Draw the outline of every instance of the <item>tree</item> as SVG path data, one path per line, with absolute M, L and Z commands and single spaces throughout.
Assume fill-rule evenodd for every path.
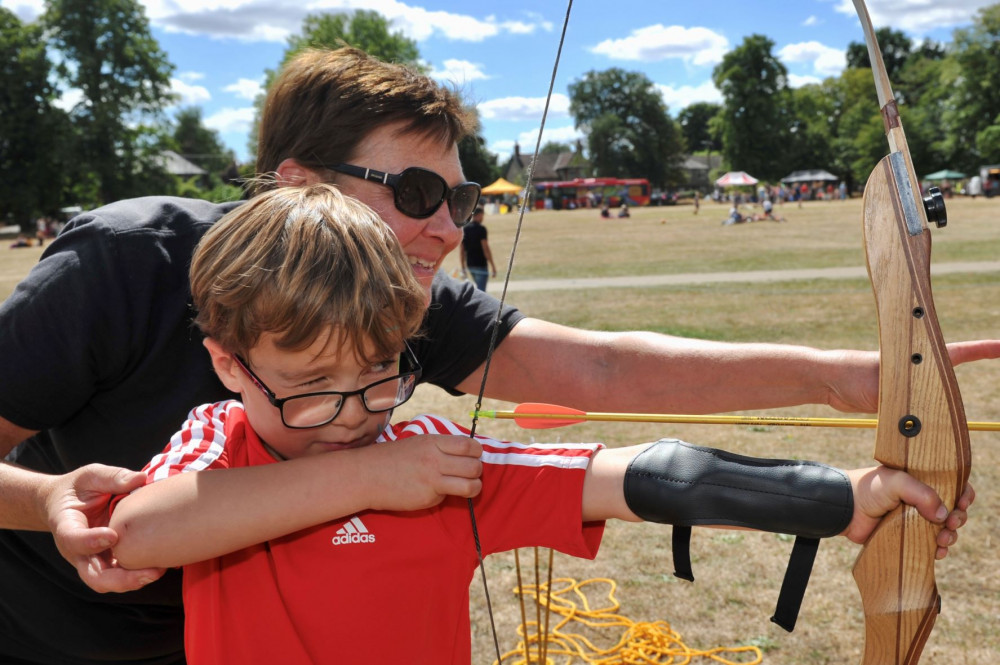
M 912 51 L 912 41 L 903 32 L 889 28 L 879 28 L 875 33 L 890 82 L 894 81 L 910 56 Z M 846 56 L 848 68 L 864 68 L 871 69 L 871 63 L 866 43 L 853 41 L 848 45 Z
M 666 105 L 653 84 L 644 74 L 613 68 L 601 72 L 591 71 L 569 85 L 570 111 L 577 129 L 583 129 L 588 135 L 588 147 L 591 161 L 597 176 L 647 177 L 654 186 L 669 186 L 679 183 L 681 176 L 678 166 L 683 148 L 679 130 L 668 114 Z
M 541 147 L 540 152 L 542 154 L 553 154 L 557 155 L 566 152 L 570 152 L 574 149 L 567 143 L 552 141 L 548 141 Z
M 720 151 L 721 147 L 719 137 L 714 134 L 711 124 L 712 119 L 721 112 L 722 108 L 719 104 L 707 102 L 696 102 L 688 106 L 679 112 L 677 118 L 686 147 L 687 151 L 692 153 L 704 150 Z
M 46 55 L 43 33 L 40 25 L 24 25 L 10 10 L 0 7 L 0 174 L 0 223 L 13 221 L 27 231 L 36 215 L 54 213 L 61 205 L 62 176 L 60 148 L 67 131 L 67 120 L 64 113 L 51 105 L 57 93 L 50 81 L 51 64 Z
M 67 87 L 80 90 L 84 99 L 71 112 L 75 133 L 75 157 L 79 173 L 93 175 L 98 200 L 87 203 L 107 202 L 138 195 L 156 192 L 168 182 L 158 158 L 163 145 L 162 108 L 171 102 L 170 78 L 173 68 L 151 34 L 143 8 L 136 0 L 48 0 L 44 21 L 51 48 L 60 52 L 59 78 Z
M 236 162 L 234 153 L 225 147 L 217 131 L 205 127 L 202 120 L 202 110 L 198 107 L 190 107 L 178 110 L 174 122 L 173 139 L 178 153 L 207 171 L 218 181 L 221 174 Z
M 869 69 L 847 68 L 838 79 L 832 79 L 824 84 L 833 100 L 833 137 L 832 141 L 833 163 L 836 172 L 847 175 L 850 182 L 865 184 L 875 164 L 887 154 L 888 148 L 872 75 Z
M 992 146 L 991 132 L 983 133 L 994 124 L 1000 112 L 1000 90 L 996 84 L 1000 79 L 1000 49 L 996 48 L 1000 40 L 1000 3 L 979 10 L 971 28 L 954 31 L 953 54 L 960 73 L 955 82 L 946 120 L 949 136 L 947 153 L 952 166 L 967 171 L 975 171 L 982 163 L 996 158 L 987 145 L 980 145 L 978 141 L 981 135 Z
M 477 132 L 462 139 L 458 145 L 458 151 L 464 174 L 467 180 L 480 183 L 485 186 L 495 181 L 500 175 L 500 169 L 497 156 L 487 149 L 485 139 L 478 133 L 479 121 L 478 112 L 474 112 L 476 117 Z
M 809 84 L 796 89 L 789 90 L 791 109 L 788 131 L 789 141 L 784 150 L 786 162 L 784 169 L 786 173 L 796 170 L 814 169 L 837 170 L 834 164 L 833 135 L 834 99 L 822 84 Z
M 785 175 L 787 163 L 784 152 L 788 142 L 791 108 L 787 82 L 787 69 L 772 53 L 774 43 L 766 37 L 756 34 L 745 38 L 740 46 L 726 54 L 713 71 L 713 81 L 722 94 L 724 102 L 721 114 L 723 155 L 732 167 L 747 171 L 761 179 L 775 180 Z
M 422 71 L 426 70 L 419 61 L 419 51 L 415 41 L 404 36 L 401 31 L 390 32 L 388 20 L 376 11 L 356 10 L 357 11 L 309 15 L 304 19 L 301 34 L 289 37 L 281 62 L 276 70 L 266 70 L 263 90 L 254 101 L 255 113 L 248 146 L 251 155 L 256 155 L 259 124 L 267 92 L 282 67 L 299 53 L 307 48 L 339 48 L 345 44 L 358 48 L 375 57 L 387 62 L 403 63 Z
M 958 64 L 952 56 L 944 56 L 935 49 L 919 49 L 913 52 L 900 72 L 898 81 L 900 106 L 905 106 L 906 115 L 902 117 L 912 160 L 918 172 L 927 173 L 950 167 L 948 155 L 948 144 L 945 132 L 945 119 L 950 107 L 955 83 L 961 74 Z

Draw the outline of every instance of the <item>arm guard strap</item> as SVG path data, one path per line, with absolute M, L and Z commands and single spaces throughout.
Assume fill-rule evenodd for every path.
M 809 576 L 819 539 L 839 534 L 848 526 L 853 514 L 853 489 L 845 473 L 828 466 L 811 462 L 754 458 L 696 446 L 674 439 L 664 439 L 647 448 L 632 460 L 624 477 L 624 494 L 628 507 L 642 520 L 675 525 L 673 542 L 676 575 L 693 581 L 689 553 L 690 527 L 712 525 L 741 527 L 798 536 L 773 619 L 788 631 L 793 628 Z

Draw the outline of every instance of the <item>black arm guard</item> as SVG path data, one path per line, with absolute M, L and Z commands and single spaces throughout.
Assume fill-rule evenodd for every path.
M 790 632 L 794 627 L 808 581 L 820 538 L 834 536 L 846 529 L 853 515 L 853 491 L 850 481 L 843 472 L 818 463 L 754 458 L 691 445 L 675 439 L 663 439 L 633 458 L 625 474 L 624 493 L 627 504 L 633 513 L 647 521 L 674 524 L 673 543 L 675 575 L 693 582 L 689 551 L 690 527 L 698 525 L 736 526 L 797 536 L 772 621 Z
M 814 538 L 830 537 L 840 533 L 849 525 L 853 512 L 853 491 L 849 480 L 843 472 L 818 463 L 754 458 L 691 445 L 677 440 L 663 439 L 637 455 L 630 464 L 624 477 L 624 491 L 627 504 L 636 515 L 647 521 L 685 526 L 710 525 L 736 526 Z

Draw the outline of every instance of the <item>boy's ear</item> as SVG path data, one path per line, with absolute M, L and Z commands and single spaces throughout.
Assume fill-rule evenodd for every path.
M 302 165 L 296 159 L 288 158 L 281 162 L 276 170 L 279 186 L 301 186 L 310 185 L 322 182 L 322 180 L 315 171 Z
M 233 359 L 232 354 L 225 350 L 217 341 L 207 336 L 203 341 L 203 345 L 208 351 L 211 357 L 214 370 L 225 387 L 234 392 L 241 393 L 241 384 L 238 380 L 237 374 L 241 371 Z

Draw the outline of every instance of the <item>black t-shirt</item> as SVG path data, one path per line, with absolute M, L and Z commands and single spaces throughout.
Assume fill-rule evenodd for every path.
M 193 406 L 232 397 L 215 376 L 199 330 L 193 326 L 188 271 L 192 251 L 206 230 L 239 202 L 222 204 L 175 198 L 153 197 L 118 202 L 75 218 L 47 248 L 39 263 L 0 307 L 0 415 L 16 425 L 41 432 L 18 446 L 10 456 L 17 464 L 46 473 L 62 473 L 94 461 L 138 470 L 162 449 Z M 183 663 L 183 624 L 179 569 L 141 590 L 124 594 L 97 594 L 85 586 L 74 569 L 59 554 L 50 533 L 0 529 L 0 662 L 75 663 Z M 423 380 L 451 389 L 484 361 L 499 302 L 468 284 L 437 274 L 423 336 L 411 344 L 424 370 Z M 501 340 L 524 315 L 508 306 L 502 315 Z
M 487 239 L 487 228 L 481 224 L 469 223 L 463 229 L 463 247 L 466 253 L 466 264 L 471 267 L 487 268 L 487 260 L 482 245 L 482 241 Z

